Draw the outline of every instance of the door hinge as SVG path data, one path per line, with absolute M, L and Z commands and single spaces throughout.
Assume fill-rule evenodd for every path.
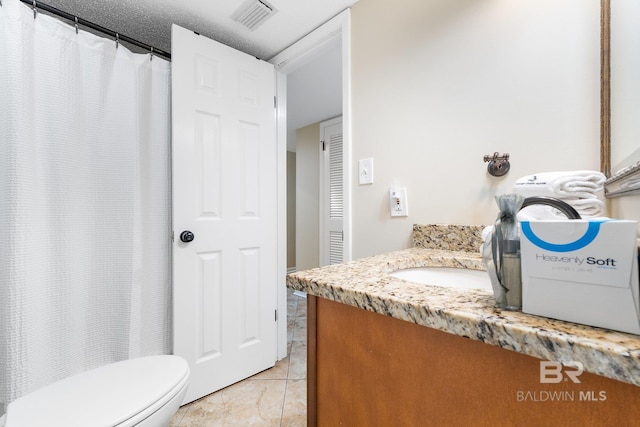
M 277 98 L 278 97 L 274 96 L 274 109 L 277 109 Z
M 171 241 L 174 242 L 174 232 L 172 229 L 171 236 Z
M 326 151 L 326 145 L 325 141 L 321 141 L 322 145 L 322 151 Z
M 275 322 L 279 321 L 278 320 L 278 314 L 277 310 L 278 309 L 274 310 L 275 314 Z

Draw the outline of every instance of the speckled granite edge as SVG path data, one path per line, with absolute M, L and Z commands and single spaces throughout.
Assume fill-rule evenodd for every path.
M 434 224 L 426 225 L 414 224 L 412 234 L 413 246 L 419 248 L 468 252 L 477 253 L 482 242 L 481 234 L 484 226 L 456 225 L 440 225 Z
M 588 372 L 640 386 L 640 336 L 591 327 L 517 312 L 502 311 L 495 308 L 492 292 L 488 290 L 464 290 L 417 284 L 392 277 L 387 274 L 398 269 L 425 266 L 444 266 L 482 270 L 480 256 L 472 253 L 412 248 L 406 250 L 375 256 L 347 263 L 293 273 L 287 276 L 287 287 L 310 294 L 475 340 L 542 359 L 567 363 L 573 361 L 581 362 Z

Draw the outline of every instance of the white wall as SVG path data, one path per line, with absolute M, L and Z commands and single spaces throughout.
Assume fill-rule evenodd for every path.
M 471 224 L 492 224 L 497 212 L 493 196 L 510 192 L 514 181 L 521 176 L 548 170 L 599 169 L 599 68 L 600 0 L 365 0 L 352 7 L 353 211 L 353 258 L 409 247 L 412 223 Z M 391 218 L 388 211 L 388 190 L 395 177 L 408 189 L 409 218 Z M 511 153 L 511 170 L 504 178 L 494 178 L 487 174 L 483 156 L 497 151 Z M 374 157 L 375 184 L 357 185 L 357 160 Z
M 319 124 L 315 123 L 298 130 L 296 136 L 296 266 L 297 270 L 303 270 L 319 266 L 319 135 L 320 129 Z
M 342 61 L 341 38 L 337 37 L 322 48 L 309 62 L 287 75 L 287 150 L 296 152 L 296 131 L 300 128 L 342 114 Z

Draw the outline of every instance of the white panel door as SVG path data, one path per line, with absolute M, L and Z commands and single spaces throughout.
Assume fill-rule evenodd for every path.
M 343 136 L 342 117 L 320 123 L 320 134 L 322 147 L 321 162 L 321 189 L 320 193 L 321 201 L 320 229 L 321 233 L 320 240 L 321 244 L 320 253 L 321 266 L 341 263 L 344 259 L 343 250 L 344 235 L 343 230 L 344 211 L 343 182 Z
M 172 29 L 173 215 L 174 242 L 173 247 L 174 353 L 187 359 L 191 368 L 190 383 L 184 404 L 273 366 L 276 360 L 277 254 L 277 181 L 275 117 L 274 103 L 275 81 L 273 65 L 265 62 L 174 25 Z M 193 233 L 193 241 L 184 242 L 181 235 L 185 230 Z

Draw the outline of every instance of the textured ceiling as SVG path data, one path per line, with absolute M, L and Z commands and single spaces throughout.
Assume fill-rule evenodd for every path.
M 43 0 L 44 3 L 74 15 L 135 39 L 159 49 L 170 52 L 171 46 L 171 24 L 174 23 L 261 59 L 268 60 L 322 24 L 359 0 L 266 0 L 279 11 L 256 30 L 251 31 L 234 21 L 230 16 L 246 0 Z

